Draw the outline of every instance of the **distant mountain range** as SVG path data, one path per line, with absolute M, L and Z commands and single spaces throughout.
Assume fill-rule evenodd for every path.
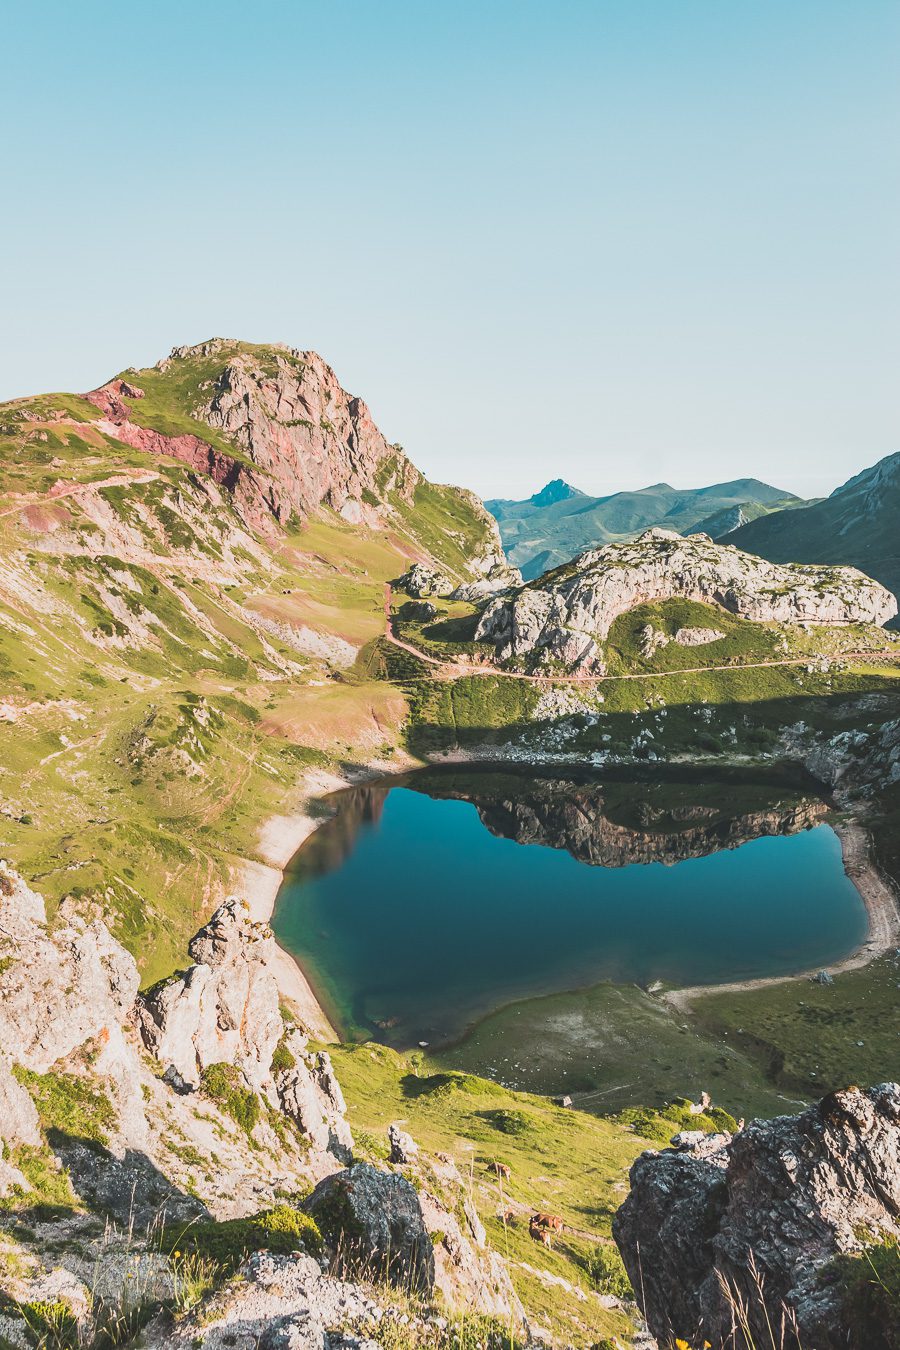
M 771 512 L 806 507 L 805 501 L 779 488 L 750 478 L 693 489 L 677 489 L 663 482 L 639 490 L 598 497 L 589 496 L 561 479 L 553 480 L 526 501 L 495 499 L 484 503 L 497 520 L 507 555 L 527 581 L 568 560 L 586 549 L 633 538 L 649 527 L 660 526 L 684 534 L 701 531 L 719 537 Z
M 837 563 L 854 565 L 896 594 L 900 591 L 900 453 L 894 453 L 853 477 L 826 498 L 806 506 L 804 510 L 778 511 L 744 525 L 728 535 L 728 542 L 774 562 Z

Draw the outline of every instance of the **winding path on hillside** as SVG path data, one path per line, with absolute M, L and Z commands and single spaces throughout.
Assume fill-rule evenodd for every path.
M 764 668 L 800 666 L 808 665 L 817 659 L 811 655 L 799 657 L 674 669 L 665 671 L 609 675 L 568 675 L 532 674 L 503 670 L 497 667 L 442 659 L 431 655 L 398 637 L 394 631 L 391 607 L 393 596 L 391 583 L 385 583 L 384 595 L 385 637 L 393 645 L 433 667 L 439 678 L 452 679 L 464 676 L 488 676 L 493 675 L 545 684 L 595 685 L 605 682 L 621 680 L 653 680 L 667 677 L 715 672 L 731 672 Z M 894 647 L 871 651 L 852 651 L 840 653 L 835 660 L 870 659 L 881 657 L 900 659 L 900 644 Z
M 136 469 L 119 473 L 99 479 L 69 483 L 60 480 L 48 490 L 34 493 L 22 494 L 11 492 L 4 495 L 12 504 L 0 510 L 0 518 L 22 512 L 31 506 L 45 507 L 54 504 L 62 499 L 73 497 L 111 487 L 140 485 L 158 479 L 159 475 L 151 470 Z

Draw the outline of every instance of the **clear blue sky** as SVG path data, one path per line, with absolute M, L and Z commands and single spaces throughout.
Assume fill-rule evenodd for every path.
M 592 492 L 667 480 L 683 486 L 753 474 L 811 496 L 900 446 L 898 395 L 900 360 L 900 4 L 895 0 L 651 0 L 308 3 L 160 0 L 154 5 L 36 0 L 3 6 L 3 200 L 0 218 L 0 399 L 49 388 L 90 388 L 123 366 L 153 363 L 173 345 L 219 334 L 317 348 L 429 475 L 492 495 L 526 495 L 557 474 Z

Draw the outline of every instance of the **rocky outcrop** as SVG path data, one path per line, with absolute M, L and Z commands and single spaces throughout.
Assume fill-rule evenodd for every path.
M 523 580 L 518 570 L 509 566 L 499 552 L 499 541 L 496 542 L 496 551 L 476 560 L 472 569 L 480 573 L 475 579 L 456 586 L 446 574 L 423 563 L 414 563 L 396 584 L 414 598 L 443 597 L 475 603 L 520 586 Z
M 138 400 L 144 397 L 137 372 L 133 380 L 115 379 L 84 396 L 102 411 L 109 434 L 136 448 L 178 458 L 207 473 L 233 492 L 239 504 L 254 507 L 255 525 L 268 513 L 284 523 L 294 512 L 302 518 L 324 503 L 357 524 L 365 518 L 364 496 L 382 498 L 394 491 L 409 501 L 422 476 L 398 448 L 389 444 L 376 427 L 364 402 L 346 393 L 330 366 L 317 353 L 273 348 L 267 361 L 246 347 L 218 338 L 196 346 L 177 348 L 155 368 L 163 374 L 191 373 L 192 366 L 208 370 L 211 359 L 222 358 L 214 377 L 201 382 L 195 405 L 184 410 L 236 447 L 233 456 L 195 434 L 167 435 L 139 424 L 125 399 Z
M 278 1004 L 278 987 L 270 966 L 275 941 L 267 925 L 252 922 L 247 902 L 233 897 L 224 903 L 188 945 L 195 963 L 187 971 L 162 982 L 140 996 L 136 1004 L 138 1024 L 145 1046 L 167 1068 L 171 1065 L 185 1083 L 197 1086 L 205 1069 L 223 1062 L 239 1068 L 253 1087 L 260 1089 L 269 1083 L 272 1058 L 284 1030 Z
M 406 622 L 429 623 L 436 618 L 438 612 L 436 606 L 427 600 L 410 600 L 400 605 L 398 612 L 398 617 Z
M 100 431 L 133 448 L 149 453 L 178 459 L 210 477 L 231 496 L 239 513 L 248 525 L 264 534 L 271 533 L 273 521 L 286 522 L 291 514 L 290 502 L 279 489 L 274 479 L 238 458 L 218 449 L 197 435 L 190 433 L 171 435 L 140 425 L 132 419 L 130 406 L 123 401 L 125 397 L 143 397 L 144 391 L 120 379 L 115 379 L 83 396 L 99 409 L 102 415 L 97 424 Z
M 275 347 L 272 366 L 246 351 L 230 355 L 227 344 L 222 344 L 223 368 L 216 378 L 208 400 L 197 407 L 196 415 L 239 447 L 251 461 L 275 480 L 292 510 L 305 517 L 323 502 L 355 523 L 365 518 L 364 493 L 382 498 L 394 491 L 409 502 L 422 476 L 401 451 L 389 443 L 375 425 L 365 402 L 343 390 L 333 369 L 315 352 Z M 191 359 L 197 349 L 176 349 L 165 365 Z M 205 351 L 212 355 L 211 344 L 204 344 Z
M 506 593 L 522 585 L 522 576 L 518 569 L 510 566 L 503 560 L 492 564 L 482 576 L 473 581 L 465 582 L 455 588 L 451 595 L 452 599 L 473 603 L 477 603 L 502 593 Z
M 411 1136 L 401 1128 L 400 1124 L 395 1122 L 389 1125 L 388 1129 L 389 1153 L 389 1160 L 392 1164 L 403 1165 L 413 1163 L 418 1157 L 418 1148 Z
M 296 1123 L 305 1137 L 319 1150 L 343 1163 L 352 1161 L 353 1138 L 346 1116 L 346 1105 L 328 1053 L 324 1051 L 313 1052 L 308 1049 L 308 1037 L 296 1028 L 285 1036 L 282 1046 L 282 1058 L 288 1061 L 287 1066 L 273 1070 L 279 1104 L 284 1113 Z
M 674 641 L 678 644 L 684 646 L 694 646 L 705 645 L 722 639 L 725 635 L 722 631 L 704 627 L 689 627 L 679 627 L 674 636 Z
M 240 1277 L 189 1317 L 172 1326 L 168 1324 L 152 1325 L 142 1334 L 141 1343 L 148 1350 L 165 1350 L 172 1346 L 206 1350 L 378 1350 L 385 1345 L 431 1346 L 435 1348 L 459 1346 L 459 1336 L 445 1334 L 448 1322 L 444 1314 L 381 1300 L 376 1290 L 324 1272 L 313 1258 L 299 1253 L 287 1255 L 259 1251 L 241 1268 Z M 493 1346 L 507 1343 L 508 1332 L 504 1338 L 492 1337 L 478 1343 Z M 459 1304 L 469 1314 L 478 1309 L 471 1304 Z M 520 1309 L 512 1318 L 517 1328 L 521 1325 Z M 503 1314 L 509 1327 L 509 1308 Z
M 227 901 L 189 944 L 196 962 L 188 971 L 139 997 L 137 965 L 98 918 L 84 918 L 66 901 L 50 926 L 42 900 L 7 864 L 0 862 L 0 1195 L 30 1189 L 16 1152 L 23 1148 L 47 1153 L 47 1165 L 66 1168 L 77 1196 L 123 1223 L 148 1221 L 162 1207 L 187 1220 L 204 1211 L 204 1201 L 226 1217 L 258 1209 L 261 1201 L 311 1183 L 351 1160 L 353 1144 L 342 1095 L 327 1054 L 311 1051 L 298 1028 L 286 1030 L 279 1011 L 278 989 L 268 964 L 274 944 L 266 926 L 252 923 L 243 901 Z M 53 1093 L 94 1102 L 87 1137 L 80 1122 L 45 1133 L 31 1092 L 47 1092 L 46 1074 L 52 1074 Z M 234 1088 L 256 1098 L 251 1142 L 220 1097 L 198 1090 L 203 1070 L 214 1063 L 236 1073 Z M 161 1062 L 163 1072 L 150 1070 L 146 1050 Z M 204 1193 L 202 1200 L 179 1189 L 182 1182 Z
M 494 642 L 498 659 L 555 660 L 574 670 L 603 673 L 602 643 L 616 617 L 640 604 L 677 597 L 712 604 L 743 618 L 759 622 L 832 624 L 863 623 L 883 624 L 897 614 L 897 600 L 883 587 L 852 568 L 778 566 L 698 535 L 687 539 L 664 529 L 651 529 L 632 542 L 586 552 L 575 561 L 518 590 L 511 598 L 491 601 L 478 624 L 476 639 Z
M 320 1182 L 304 1206 L 333 1248 L 337 1267 L 341 1273 L 386 1278 L 402 1288 L 426 1295 L 433 1291 L 435 1283 L 435 1263 L 433 1246 L 427 1230 L 416 1190 L 404 1176 L 379 1170 L 367 1163 L 359 1163 Z
M 40 1075 L 90 1044 L 93 1072 L 110 1080 L 124 1132 L 131 1143 L 142 1143 L 146 1132 L 140 1092 L 137 1056 L 125 1033 L 140 979 L 134 961 L 99 920 L 87 921 L 64 904 L 53 932 L 48 928 L 43 899 L 0 859 L 0 1056 L 0 1097 L 6 1108 L 0 1115 L 0 1137 L 10 1143 L 39 1143 L 35 1108 L 9 1071 L 11 1062 Z
M 298 1253 L 288 1255 L 260 1252 L 253 1255 L 241 1271 L 241 1276 L 191 1317 L 173 1327 L 166 1320 L 145 1330 L 141 1340 L 148 1350 L 167 1350 L 171 1347 L 214 1350 L 379 1350 L 378 1327 L 383 1322 L 390 1323 L 397 1338 L 408 1324 L 400 1322 L 400 1313 L 384 1308 L 370 1290 L 323 1272 L 313 1258 Z
M 834 1093 L 799 1115 L 753 1122 L 722 1147 L 700 1145 L 643 1154 L 631 1168 L 631 1191 L 614 1219 L 613 1233 L 651 1331 L 667 1347 L 677 1338 L 723 1350 L 745 1343 L 733 1335 L 735 1299 L 744 1305 L 755 1344 L 770 1343 L 767 1327 L 794 1326 L 800 1344 L 824 1350 L 867 1344 L 856 1338 L 834 1263 L 837 1257 L 861 1254 L 867 1241 L 900 1237 L 900 1086 L 885 1083 L 866 1092 L 856 1088 Z
M 280 1013 L 278 988 L 271 963 L 276 949 L 270 927 L 252 920 L 247 902 L 233 897 L 224 902 L 188 945 L 195 962 L 188 970 L 158 984 L 138 997 L 134 1011 L 144 1045 L 164 1067 L 168 1080 L 187 1092 L 202 1085 L 204 1071 L 222 1063 L 238 1069 L 248 1085 L 281 1109 L 312 1145 L 310 1168 L 318 1176 L 352 1159 L 353 1142 L 342 1094 L 327 1053 L 310 1051 L 306 1034 L 297 1027 L 286 1027 Z
M 54 1254 L 64 1256 L 64 1268 L 48 1268 L 39 1202 L 11 1295 L 24 1304 L 46 1299 L 72 1307 L 86 1344 L 107 1310 L 94 1294 L 124 1309 L 140 1262 L 151 1272 L 154 1300 L 171 1305 L 179 1269 L 159 1248 L 159 1233 L 168 1222 L 187 1230 L 195 1219 L 247 1217 L 319 1182 L 307 1205 L 325 1233 L 335 1265 L 363 1279 L 386 1278 L 425 1298 L 521 1321 L 522 1313 L 503 1261 L 488 1249 L 482 1225 L 452 1161 L 426 1160 L 406 1133 L 394 1128 L 395 1155 L 409 1175 L 352 1163 L 353 1144 L 342 1093 L 327 1053 L 311 1049 L 302 1029 L 283 1022 L 269 962 L 274 944 L 267 926 L 253 922 L 243 900 L 227 900 L 189 943 L 193 966 L 140 996 L 136 964 L 98 919 L 84 918 L 68 903 L 48 925 L 43 900 L 0 861 L 0 1197 L 28 1195 L 35 1162 L 73 1202 L 62 1245 L 58 1223 L 51 1235 Z M 191 1324 L 190 1345 L 294 1345 L 341 1346 L 333 1310 L 349 1315 L 347 1348 L 360 1346 L 350 1322 L 385 1315 L 376 1296 L 322 1274 L 318 1265 L 299 1253 L 285 1258 L 251 1257 L 238 1295 L 233 1287 Z M 179 1343 L 182 1327 L 161 1314 L 146 1336 L 146 1345 Z M 128 1251 L 97 1233 L 96 1215 L 105 1215 L 128 1233 Z M 0 1334 L 19 1345 L 20 1318 L 1 1316 Z M 71 1129 L 62 1104 L 71 1103 Z
M 396 585 L 413 598 L 420 599 L 432 596 L 441 597 L 450 595 L 454 588 L 454 583 L 446 574 L 435 568 L 417 561 L 397 580 Z
M 854 710 L 857 725 L 830 735 L 801 721 L 783 728 L 779 744 L 786 755 L 802 762 L 809 772 L 834 788 L 842 801 L 869 795 L 900 782 L 900 720 L 891 715 L 896 712 L 895 700 L 875 694 L 857 701 Z

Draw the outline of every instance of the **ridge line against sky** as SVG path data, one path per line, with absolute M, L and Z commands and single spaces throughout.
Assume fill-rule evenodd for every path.
M 803 496 L 820 496 L 900 446 L 896 371 L 900 354 L 900 7 L 893 0 L 718 3 L 500 0 L 444 6 L 351 0 L 330 7 L 276 0 L 261 12 L 235 0 L 160 1 L 149 13 L 98 0 L 8 7 L 3 23 L 11 59 L 0 92 L 9 201 L 0 226 L 0 398 L 94 386 L 125 366 L 152 364 L 173 347 L 219 334 L 317 349 L 430 478 L 469 485 L 485 497 L 525 498 L 555 475 L 596 496 L 660 481 L 707 483 L 752 475 Z

